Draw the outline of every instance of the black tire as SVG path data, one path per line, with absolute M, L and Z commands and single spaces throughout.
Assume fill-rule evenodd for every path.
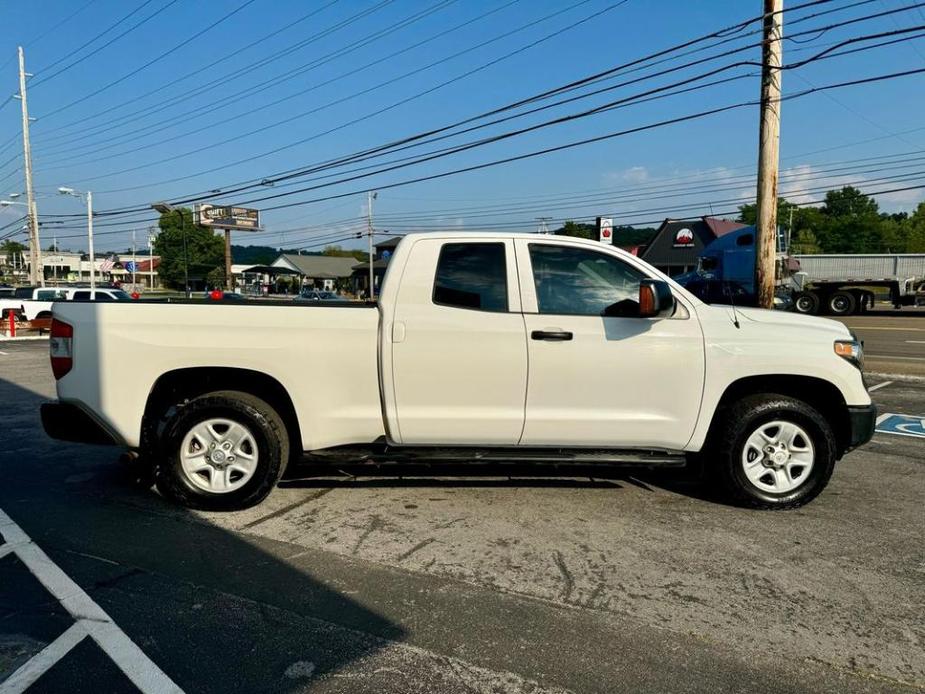
M 832 474 L 837 457 L 837 446 L 831 425 L 816 409 L 797 399 L 779 394 L 760 394 L 746 397 L 731 406 L 724 414 L 707 458 L 709 475 L 718 486 L 725 499 L 737 505 L 759 509 L 780 510 L 797 508 L 814 499 L 826 486 Z M 808 434 L 816 456 L 805 480 L 793 490 L 778 494 L 760 489 L 747 479 L 742 461 L 743 451 L 750 435 L 761 425 L 775 420 L 788 421 L 796 424 Z
M 798 313 L 810 315 L 814 315 L 818 313 L 820 304 L 819 296 L 811 292 L 803 292 L 796 295 L 794 299 L 794 310 Z
M 835 292 L 829 296 L 826 303 L 829 314 L 837 316 L 843 316 L 852 315 L 855 311 L 857 302 L 854 295 L 849 292 Z
M 166 498 L 185 507 L 205 510 L 226 511 L 245 509 L 260 503 L 273 489 L 283 473 L 289 457 L 289 440 L 286 428 L 280 416 L 268 403 L 248 393 L 233 391 L 218 391 L 199 396 L 178 408 L 165 427 L 159 443 L 159 452 L 155 475 L 156 487 Z M 182 468 L 180 453 L 182 441 L 192 427 L 210 418 L 224 418 L 244 425 L 253 436 L 257 450 L 257 465 L 252 477 L 242 486 L 232 491 L 217 493 L 203 490 L 192 483 Z

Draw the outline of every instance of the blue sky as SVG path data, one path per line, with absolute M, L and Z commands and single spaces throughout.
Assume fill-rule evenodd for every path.
M 35 0 L 5 5 L 5 30 L 0 40 L 0 85 L 8 94 L 17 91 L 16 45 L 25 45 L 33 132 L 33 157 L 40 215 L 80 213 L 80 201 L 53 195 L 58 185 L 93 191 L 98 211 L 179 198 L 334 158 L 466 118 L 754 17 L 761 10 L 761 1 L 529 0 L 318 0 L 225 0 L 207 3 L 190 0 Z M 617 224 L 736 209 L 731 201 L 750 196 L 757 148 L 757 108 L 746 108 L 470 173 L 381 191 L 375 205 L 376 228 L 397 230 L 495 227 L 533 230 L 536 216 L 583 218 L 612 213 Z M 808 96 L 783 103 L 781 161 L 793 199 L 814 200 L 813 187 L 896 175 L 896 171 L 821 176 L 837 162 L 925 150 L 925 76 L 919 75 Z M 738 80 L 581 119 L 431 162 L 310 193 L 254 203 L 256 208 L 377 187 L 758 98 L 756 67 L 740 66 L 713 78 L 740 76 Z M 315 246 L 364 228 L 365 195 L 359 195 L 264 213 L 264 234 L 235 233 L 235 242 Z M 816 63 L 783 73 L 784 92 L 925 66 L 925 39 L 918 39 Z M 925 25 L 922 7 L 785 42 L 785 63 L 806 58 L 845 38 Z M 468 139 L 574 112 L 738 60 L 759 60 L 757 46 L 726 58 L 474 133 Z M 787 14 L 784 35 L 910 5 L 911 0 L 836 1 Z M 0 184 L 6 194 L 23 190 L 19 101 L 11 100 L 0 113 Z M 140 213 L 98 223 L 97 251 L 125 249 L 135 227 L 141 237 L 154 214 Z M 925 189 L 880 196 L 882 209 L 909 209 L 925 197 Z M 79 219 L 58 231 L 61 247 L 84 248 Z M 266 187 L 215 201 L 240 202 L 293 189 Z M 902 183 L 881 183 L 879 190 L 925 183 L 911 164 Z M 714 54 L 758 40 L 744 33 Z M 135 14 L 79 51 L 81 46 L 135 9 Z M 22 208 L 0 210 L 0 225 L 17 218 Z M 56 227 L 48 222 L 42 229 L 44 246 Z M 207 32 L 208 26 L 239 7 L 239 11 Z M 439 84 L 495 62 L 442 88 Z M 119 34 L 141 20 L 143 24 L 119 39 Z M 464 136 L 434 146 L 462 143 Z M 837 10 L 814 19 L 808 14 Z M 652 75 L 656 67 L 632 75 Z

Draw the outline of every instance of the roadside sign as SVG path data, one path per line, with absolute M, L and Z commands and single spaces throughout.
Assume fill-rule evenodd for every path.
M 216 206 L 204 203 L 196 206 L 195 213 L 195 220 L 199 225 L 223 229 L 254 231 L 260 231 L 259 218 L 259 211 L 255 209 L 232 206 Z
M 884 413 L 878 417 L 875 432 L 920 438 L 925 439 L 925 417 L 890 413 Z
M 613 236 L 613 230 L 612 232 L 613 222 L 612 218 L 597 217 L 597 225 L 599 233 L 599 241 L 603 243 L 612 244 Z

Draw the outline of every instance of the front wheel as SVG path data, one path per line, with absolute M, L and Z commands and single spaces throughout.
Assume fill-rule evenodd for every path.
M 232 391 L 221 391 L 202 395 L 179 407 L 168 423 L 161 438 L 161 459 L 157 465 L 156 482 L 159 491 L 167 498 L 186 507 L 209 510 L 237 510 L 256 505 L 270 493 L 282 474 L 288 457 L 288 438 L 285 426 L 278 413 L 266 402 L 247 393 Z
M 794 308 L 797 313 L 808 314 L 814 315 L 814 314 L 818 313 L 820 304 L 819 297 L 815 294 L 810 292 L 798 294 L 794 301 Z
M 831 425 L 818 411 L 802 401 L 782 395 L 766 394 L 746 397 L 733 405 L 725 414 L 714 451 L 710 457 L 717 482 L 730 500 L 740 505 L 763 509 L 786 509 L 800 507 L 813 499 L 827 486 L 836 462 L 836 444 Z

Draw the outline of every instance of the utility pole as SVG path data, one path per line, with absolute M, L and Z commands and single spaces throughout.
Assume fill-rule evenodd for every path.
M 537 233 L 540 234 L 544 234 L 544 235 L 549 233 L 548 225 L 548 221 L 552 219 L 551 217 L 537 217 L 538 225 Z
M 22 46 L 18 47 L 20 92 L 17 96 L 21 101 L 22 119 L 22 128 L 24 152 L 24 165 L 30 236 L 30 282 L 44 287 L 44 272 L 41 263 L 41 253 L 38 218 L 33 188 L 32 171 L 31 146 L 29 133 L 30 121 L 28 114 L 26 82 L 26 77 L 32 75 L 25 72 L 24 52 Z
M 148 231 L 149 270 L 149 289 L 154 290 L 154 274 L 153 249 L 154 235 L 153 228 L 149 228 Z
M 132 248 L 132 286 L 133 284 L 132 292 L 137 291 L 136 286 L 137 257 L 136 248 L 136 231 L 133 227 L 132 234 L 133 241 Z
M 90 268 L 90 289 L 94 291 L 96 282 L 95 279 L 95 260 L 93 230 L 93 219 L 92 192 L 87 191 L 86 196 L 88 224 L 88 249 Z
M 368 240 L 369 268 L 369 300 L 374 300 L 375 296 L 374 277 L 374 258 L 373 235 L 372 206 L 372 201 L 377 197 L 377 193 L 369 191 L 368 196 L 367 218 L 368 228 L 367 232 Z
M 772 309 L 775 283 L 776 255 L 778 183 L 782 47 L 783 0 L 763 0 L 764 11 L 758 171 L 757 184 L 757 223 L 755 287 L 759 307 Z
M 225 229 L 225 288 L 229 291 L 233 290 L 232 264 L 231 241 L 231 229 Z

